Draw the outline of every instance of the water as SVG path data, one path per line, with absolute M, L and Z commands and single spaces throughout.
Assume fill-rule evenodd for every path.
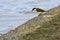
M 18 26 L 23 24 L 27 21 L 39 15 L 37 14 L 32 12 L 31 9 L 35 7 L 37 7 L 41 8 L 45 10 L 48 10 L 59 5 L 60 4 L 60 0 L 21 0 L 23 1 L 19 0 L 8 0 L 10 1 L 6 0 L 0 0 L 0 34 L 2 34 L 6 33 L 10 30 L 12 30 L 16 28 Z

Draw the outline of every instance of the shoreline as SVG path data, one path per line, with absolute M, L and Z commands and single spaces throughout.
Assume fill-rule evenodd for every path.
M 7 39 L 12 40 L 11 37 L 13 37 L 17 39 L 19 39 L 15 37 L 22 37 L 24 35 L 30 33 L 34 31 L 38 28 L 42 26 L 40 25 L 42 25 L 47 22 L 52 20 L 53 17 L 57 16 L 58 12 L 60 13 L 60 6 L 57 7 L 56 7 L 52 9 L 49 10 L 49 12 L 48 11 L 46 15 L 44 15 L 38 16 L 28 21 L 24 24 L 20 26 L 19 26 L 14 30 L 12 30 L 5 34 L 0 37 L 1 40 L 7 38 L 5 39 L 9 40 Z M 19 38 L 21 39 L 23 38 Z M 57 11 L 56 12 L 56 10 L 57 10 Z M 50 16 L 49 17 L 49 15 L 50 15 Z M 39 22 L 40 22 L 40 23 L 39 24 Z M 49 13 L 49 14 L 48 14 L 48 13 Z

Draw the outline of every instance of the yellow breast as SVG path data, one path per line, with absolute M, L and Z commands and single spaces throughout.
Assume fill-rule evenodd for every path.
M 36 12 L 39 14 L 43 14 L 43 12 Z

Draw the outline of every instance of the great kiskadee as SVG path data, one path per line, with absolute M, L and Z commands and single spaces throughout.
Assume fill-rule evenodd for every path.
M 45 13 L 42 12 L 48 12 L 44 10 L 39 8 L 33 8 L 32 11 L 36 11 L 39 15 L 40 17 L 40 15 Z

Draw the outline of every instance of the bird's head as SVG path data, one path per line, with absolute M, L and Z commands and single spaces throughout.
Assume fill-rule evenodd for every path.
M 36 8 L 33 8 L 32 11 L 36 10 Z
M 37 12 L 37 8 L 33 8 L 32 10 L 33 12 Z

